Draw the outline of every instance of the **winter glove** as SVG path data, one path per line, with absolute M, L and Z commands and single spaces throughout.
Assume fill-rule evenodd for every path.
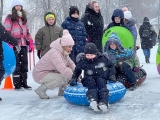
M 33 41 L 31 38 L 29 41 L 30 42 L 29 45 L 29 52 L 32 52 L 34 50 Z
M 71 79 L 68 84 L 70 84 L 70 86 L 73 86 L 77 85 L 77 80 L 75 79 Z
M 139 72 L 140 70 L 140 68 L 136 67 L 134 67 L 133 70 L 135 72 Z
M 136 50 L 140 49 L 140 47 L 138 46 L 136 46 Z
M 115 75 L 110 75 L 109 77 L 109 81 L 110 80 L 114 82 L 116 82 L 116 78 Z
M 37 53 L 38 58 L 40 59 L 41 57 L 41 50 L 38 50 Z
M 118 66 L 122 71 L 122 67 L 123 61 L 120 59 L 118 59 Z
M 18 45 L 16 45 L 14 49 L 15 49 L 17 53 L 19 53 L 21 49 L 21 47 L 18 43 Z

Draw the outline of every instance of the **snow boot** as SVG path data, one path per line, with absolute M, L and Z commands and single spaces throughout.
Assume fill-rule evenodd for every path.
M 96 89 L 89 89 L 86 94 L 87 97 L 90 102 L 90 107 L 93 111 L 98 112 L 100 111 L 98 107 L 97 100 L 98 102 L 98 94 Z
M 135 90 L 138 86 L 136 82 L 135 84 L 131 85 L 128 89 L 131 91 Z
M 2 101 L 2 98 L 0 98 L 0 101 Z
M 38 96 L 42 99 L 49 99 L 49 97 L 46 93 L 47 89 L 48 89 L 46 85 L 45 87 L 45 84 L 40 84 L 42 85 L 38 87 L 35 91 L 37 95 L 40 95 Z
M 19 86 L 15 86 L 14 90 L 17 91 L 24 91 L 24 89 L 23 88 Z
M 26 90 L 32 90 L 32 87 L 27 85 L 26 85 L 22 87 Z
M 145 58 L 146 63 L 150 63 L 149 59 L 150 58 L 146 57 Z
M 90 106 L 89 107 L 95 112 L 100 112 L 100 109 L 98 107 L 97 101 L 93 99 L 91 99 L 90 102 Z
M 106 104 L 102 102 L 101 101 L 98 105 L 99 109 L 104 113 L 106 113 L 108 110 L 108 104 Z

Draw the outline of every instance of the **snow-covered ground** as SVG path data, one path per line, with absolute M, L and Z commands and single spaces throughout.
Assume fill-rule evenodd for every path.
M 146 81 L 137 89 L 134 91 L 128 91 L 122 100 L 110 105 L 108 113 L 103 114 L 99 114 L 95 113 L 86 106 L 79 106 L 70 104 L 62 97 L 57 96 L 57 89 L 48 91 L 47 94 L 52 98 L 48 100 L 42 100 L 36 95 L 34 91 L 39 85 L 34 82 L 32 76 L 32 71 L 29 71 L 29 77 L 28 82 L 30 86 L 34 89 L 31 91 L 24 91 L 4 90 L 0 90 L 0 97 L 4 98 L 0 103 L 0 120 L 152 120 L 160 120 L 160 76 L 157 71 L 155 62 L 156 58 L 157 45 L 151 51 L 151 55 L 150 64 L 145 64 L 144 56 L 142 50 L 138 50 L 138 54 L 141 64 L 148 74 Z M 3 87 L 4 81 L 0 87 L 1 88 Z M 36 61 L 38 60 L 36 57 Z

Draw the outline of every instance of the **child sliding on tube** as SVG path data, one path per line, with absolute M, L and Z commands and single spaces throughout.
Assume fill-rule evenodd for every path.
M 118 74 L 124 74 L 126 76 L 127 80 L 130 84 L 130 86 L 129 90 L 133 90 L 137 88 L 137 82 L 133 71 L 139 71 L 139 66 L 138 61 L 136 56 L 135 58 L 135 54 L 134 50 L 128 49 L 123 48 L 122 44 L 119 38 L 116 33 L 112 33 L 108 39 L 104 47 L 104 54 L 106 53 L 111 61 L 115 64 L 116 72 Z M 133 64 L 134 61 L 134 66 Z
M 71 80 L 69 82 L 70 85 L 73 86 L 77 84 L 77 80 L 78 78 L 81 74 L 82 70 L 84 70 L 84 76 L 82 79 L 82 84 L 88 88 L 88 90 L 86 93 L 86 95 L 89 101 L 90 101 L 90 105 L 91 109 L 96 112 L 100 111 L 107 112 L 108 106 L 108 94 L 109 92 L 106 86 L 107 80 L 111 80 L 116 81 L 115 74 L 115 68 L 113 63 L 103 55 L 100 55 L 97 48 L 95 44 L 91 43 L 89 43 L 85 45 L 84 51 L 84 55 L 82 56 L 75 69 Z

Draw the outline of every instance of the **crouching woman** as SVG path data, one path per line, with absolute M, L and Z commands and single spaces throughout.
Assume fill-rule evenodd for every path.
M 36 82 L 40 84 L 41 84 L 35 91 L 39 96 L 40 98 L 45 99 L 49 99 L 49 97 L 46 93 L 47 90 L 49 89 L 53 89 L 57 87 L 60 87 L 59 94 L 57 95 L 61 95 L 63 94 L 63 90 L 62 89 L 68 82 L 71 78 L 74 70 L 75 69 L 75 65 L 71 59 L 70 60 L 69 54 L 71 53 L 74 42 L 71 36 L 67 30 L 65 30 L 64 29 L 62 38 L 60 38 L 56 40 L 50 44 L 51 49 L 40 59 L 36 65 L 33 70 L 33 74 L 32 74 L 35 81 Z

